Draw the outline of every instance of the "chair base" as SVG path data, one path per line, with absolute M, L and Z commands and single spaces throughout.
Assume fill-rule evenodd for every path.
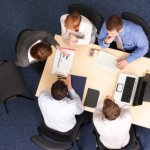
M 8 115 L 9 112 L 7 106 L 7 102 L 11 100 L 12 99 L 17 98 L 15 97 L 20 97 L 30 100 L 35 101 L 35 99 L 27 96 L 21 95 L 17 94 L 19 95 L 12 96 L 12 97 L 7 99 L 3 102 L 5 109 Z

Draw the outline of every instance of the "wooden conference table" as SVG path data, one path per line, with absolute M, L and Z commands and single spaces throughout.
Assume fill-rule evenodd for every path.
M 98 55 L 99 51 L 95 50 L 94 55 L 93 57 L 90 57 L 89 54 L 91 48 L 100 49 L 107 52 L 112 54 L 120 58 L 128 55 L 130 55 L 126 53 L 121 51 L 113 50 L 109 48 L 102 49 L 99 45 L 91 44 L 86 45 L 70 46 L 64 43 L 62 40 L 61 36 L 55 34 L 55 38 L 61 46 L 62 47 L 75 49 L 75 54 L 72 67 L 71 70 L 71 74 L 76 75 L 83 76 L 87 77 L 85 88 L 82 100 L 83 104 L 87 93 L 87 89 L 90 88 L 96 89 L 100 91 L 100 95 L 99 100 L 100 101 L 104 99 L 106 95 L 110 95 L 113 96 L 118 75 L 120 72 L 132 74 L 133 75 L 144 76 L 147 70 L 150 70 L 150 59 L 146 58 L 140 58 L 129 64 L 126 68 L 122 70 L 110 71 L 102 67 L 95 65 L 95 62 Z M 131 111 L 133 120 L 132 121 L 133 124 L 139 125 L 145 127 L 150 128 L 150 103 L 148 102 L 143 102 L 143 104 L 138 106 L 132 106 Z M 37 89 L 36 96 L 38 97 L 39 94 L 41 90 L 46 90 L 50 91 L 52 83 L 57 80 L 57 76 L 51 73 L 52 66 L 55 52 L 55 48 L 53 48 L 53 52 L 52 56 L 49 57 L 46 64 Z M 95 108 L 85 107 L 85 110 L 93 112 Z

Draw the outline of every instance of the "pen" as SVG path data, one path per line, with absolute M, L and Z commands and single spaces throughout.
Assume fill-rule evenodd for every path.
M 69 56 L 69 53 L 66 57 L 67 60 L 70 55 Z
M 60 63 L 61 57 L 61 52 L 60 54 L 57 66 L 58 69 Z

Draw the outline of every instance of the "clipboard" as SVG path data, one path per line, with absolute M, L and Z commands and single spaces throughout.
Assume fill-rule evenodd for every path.
M 53 62 L 52 70 L 51 73 L 54 74 L 65 77 L 69 74 L 67 73 L 70 73 L 71 67 L 72 65 L 75 52 L 75 50 L 74 49 L 62 48 L 63 50 L 67 55 L 65 55 L 60 51 L 56 49 L 55 56 Z

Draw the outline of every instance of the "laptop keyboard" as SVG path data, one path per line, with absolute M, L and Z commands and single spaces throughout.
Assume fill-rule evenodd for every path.
M 126 102 L 130 102 L 131 97 L 132 93 L 135 80 L 135 78 L 131 77 L 127 77 L 125 83 L 123 92 L 122 96 L 121 101 Z

